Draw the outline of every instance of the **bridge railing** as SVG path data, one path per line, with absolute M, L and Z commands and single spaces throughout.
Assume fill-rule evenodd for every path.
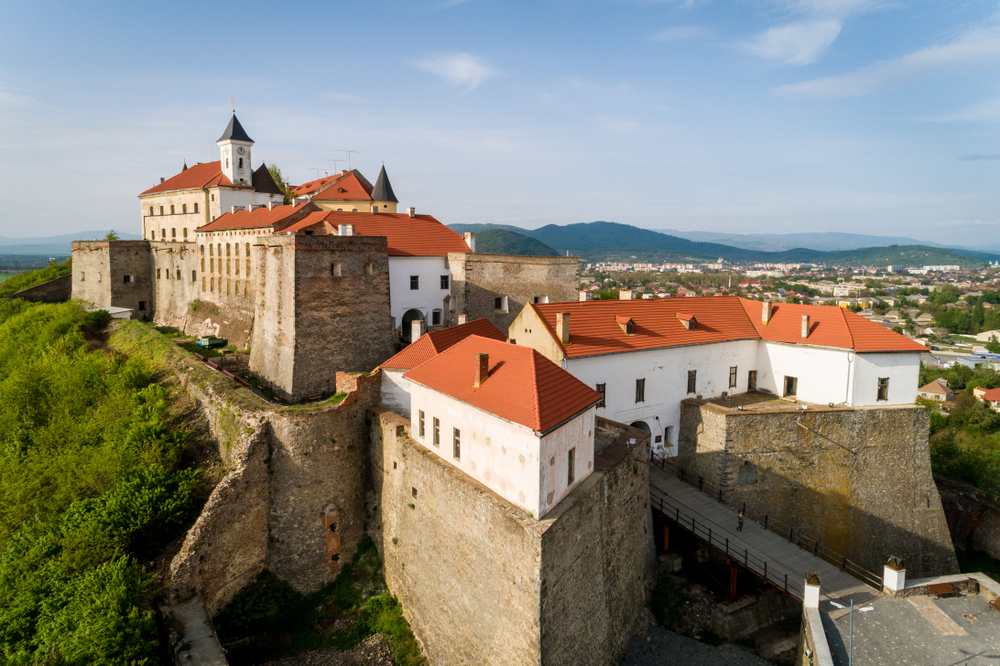
M 776 563 L 749 552 L 745 545 L 720 533 L 716 524 L 705 521 L 689 511 L 682 505 L 658 489 L 650 487 L 650 499 L 652 506 L 662 514 L 699 539 L 718 549 L 747 569 L 788 594 L 801 601 L 804 593 L 804 576 L 789 571 Z
M 749 506 L 744 502 L 739 507 L 723 500 L 721 488 L 718 497 L 712 496 L 714 500 L 735 511 L 742 509 L 745 519 L 753 520 L 764 528 L 784 538 L 790 542 L 878 590 L 882 589 L 883 581 L 881 576 L 870 571 L 819 541 L 808 536 L 801 531 Z M 703 491 L 703 478 L 688 473 L 673 461 L 654 454 L 651 462 L 656 466 Z

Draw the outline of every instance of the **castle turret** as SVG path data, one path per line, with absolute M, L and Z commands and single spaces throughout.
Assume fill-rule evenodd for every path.
M 397 213 L 398 200 L 395 195 L 383 164 L 371 194 L 372 206 L 377 207 L 379 212 Z
M 251 185 L 251 148 L 254 142 L 248 135 L 234 113 L 224 133 L 216 143 L 220 148 L 221 169 L 223 174 L 235 185 Z

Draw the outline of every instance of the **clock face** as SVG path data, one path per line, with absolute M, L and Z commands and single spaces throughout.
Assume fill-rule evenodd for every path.
M 242 155 L 246 152 L 245 151 L 244 147 L 240 146 L 239 148 L 238 146 L 237 152 L 241 155 Z

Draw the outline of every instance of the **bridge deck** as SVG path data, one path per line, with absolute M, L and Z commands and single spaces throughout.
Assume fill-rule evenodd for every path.
M 839 615 L 839 610 L 830 600 L 846 607 L 853 597 L 855 605 L 863 605 L 881 596 L 881 592 L 768 530 L 756 522 L 746 519 L 742 533 L 737 531 L 737 513 L 669 473 L 653 466 L 650 470 L 651 502 L 658 511 L 662 500 L 664 514 L 673 519 L 679 510 L 680 522 L 689 532 L 692 518 L 695 522 L 695 534 L 704 540 L 709 535 L 713 546 L 723 550 L 728 546 L 729 554 L 759 574 L 764 572 L 763 562 L 767 562 L 767 579 L 782 588 L 787 573 L 788 592 L 801 600 L 805 571 L 814 571 L 819 574 L 821 586 L 821 611 Z

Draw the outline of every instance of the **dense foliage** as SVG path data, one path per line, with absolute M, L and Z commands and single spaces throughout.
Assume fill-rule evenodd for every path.
M 100 330 L 108 323 L 107 312 L 88 313 L 78 304 L 40 305 L 0 300 L 0 664 L 7 666 L 35 664 L 68 665 L 159 664 L 159 648 L 151 606 L 154 583 L 139 562 L 153 557 L 191 515 L 197 472 L 177 469 L 183 438 L 168 428 L 168 391 L 154 382 L 146 361 L 117 354 L 103 347 Z
M 540 241 L 515 232 L 499 229 L 490 229 L 478 233 L 476 239 L 477 251 L 482 253 L 539 256 L 557 256 L 557 252 Z
M 922 367 L 920 380 L 922 386 L 940 377 L 945 377 L 956 394 L 953 407 L 947 414 L 937 411 L 938 405 L 927 403 L 931 409 L 931 436 L 930 443 L 932 467 L 935 475 L 967 483 L 994 493 L 1000 493 L 1000 414 L 975 398 L 971 391 L 976 387 L 989 388 L 1000 388 L 1000 375 L 988 370 L 974 371 L 967 367 L 957 365 L 947 369 Z
M 26 271 L 13 276 L 0 283 L 0 296 L 12 294 L 62 276 L 71 273 L 71 261 L 68 259 L 60 263 L 51 262 L 45 269 Z

